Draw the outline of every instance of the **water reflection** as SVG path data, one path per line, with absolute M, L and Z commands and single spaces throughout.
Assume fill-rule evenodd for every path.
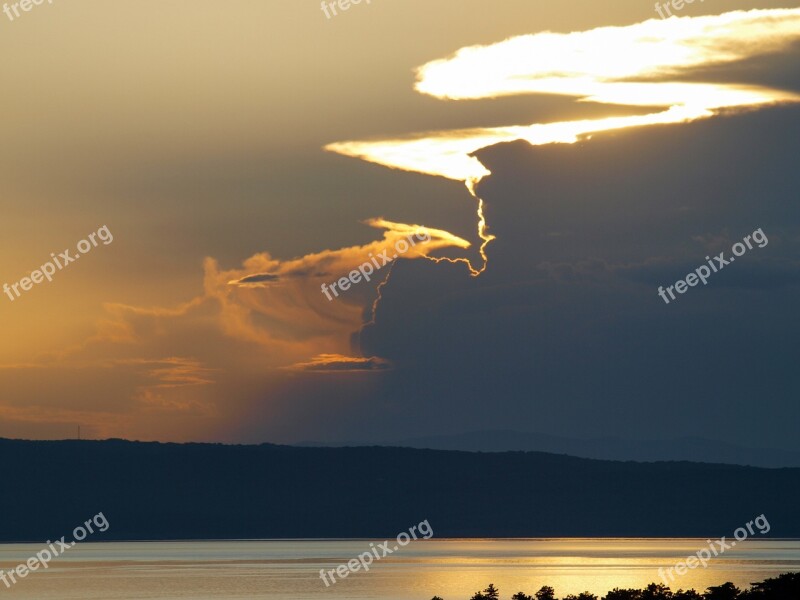
M 34 572 L 11 589 L 2 591 L 7 597 L 31 600 L 96 600 L 146 598 L 151 600 L 284 598 L 296 600 L 314 598 L 396 600 L 429 600 L 436 594 L 448 600 L 465 600 L 492 581 L 506 598 L 517 591 L 534 592 L 544 585 L 552 585 L 560 596 L 587 590 L 600 595 L 615 587 L 641 587 L 658 580 L 658 567 L 667 567 L 704 547 L 705 539 L 625 539 L 441 540 L 417 541 L 374 564 L 368 573 L 358 572 L 326 589 L 319 577 L 320 568 L 332 569 L 367 549 L 370 541 L 359 540 L 188 542 L 81 544 L 45 571 Z M 705 570 L 690 571 L 674 587 L 702 589 L 730 580 L 740 586 L 788 571 L 800 571 L 800 541 L 752 539 L 714 559 Z M 1 545 L 0 568 L 9 569 L 37 551 L 37 545 Z

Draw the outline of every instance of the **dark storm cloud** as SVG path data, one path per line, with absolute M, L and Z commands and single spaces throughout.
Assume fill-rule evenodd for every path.
M 800 171 L 795 167 L 800 150 L 800 109 L 777 108 L 674 127 L 653 127 L 601 135 L 580 144 L 530 147 L 523 143 L 502 144 L 477 153 L 493 174 L 479 188 L 495 240 L 489 250 L 489 268 L 481 277 L 468 279 L 456 267 L 419 263 L 398 265 L 377 311 L 376 323 L 365 328 L 360 339 L 365 353 L 391 358 L 398 366 L 382 393 L 397 407 L 391 422 L 379 419 L 369 424 L 385 435 L 403 434 L 423 421 L 428 431 L 455 431 L 495 426 L 550 431 L 566 435 L 608 432 L 619 435 L 698 435 L 720 439 L 733 435 L 747 437 L 749 443 L 800 448 L 792 429 L 800 414 L 795 398 L 800 379 L 794 364 L 797 356 L 800 246 Z M 657 296 L 657 285 L 670 285 L 702 264 L 711 247 L 726 248 L 761 227 L 771 242 L 763 248 L 756 248 L 668 306 Z
M 772 289 L 800 285 L 800 261 L 783 259 L 761 260 L 749 256 L 732 267 L 725 267 L 724 271 L 713 277 L 713 284 L 721 286 L 749 289 Z M 695 263 L 681 262 L 683 263 L 653 262 L 640 265 L 629 265 L 613 269 L 614 272 L 633 281 L 645 284 L 651 287 L 672 284 L 677 280 L 685 278 L 686 274 L 694 272 L 696 268 L 704 263 L 702 257 Z M 712 285 L 711 278 L 707 285 Z

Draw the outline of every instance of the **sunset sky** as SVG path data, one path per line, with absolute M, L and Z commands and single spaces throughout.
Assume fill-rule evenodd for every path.
M 175 441 L 267 442 L 386 440 L 496 428 L 581 437 L 702 437 L 798 451 L 800 228 L 800 70 L 800 5 L 796 2 L 709 0 L 686 5 L 678 18 L 661 20 L 651 2 L 626 0 L 501 0 L 372 0 L 327 19 L 316 0 L 114 3 L 54 0 L 11 20 L 0 14 L 2 100 L 0 285 L 15 283 L 104 225 L 114 237 L 14 300 L 0 294 L 0 436 L 45 439 L 83 437 Z M 769 240 L 668 305 L 656 294 L 759 228 Z M 422 228 L 431 236 L 332 301 L 320 290 Z

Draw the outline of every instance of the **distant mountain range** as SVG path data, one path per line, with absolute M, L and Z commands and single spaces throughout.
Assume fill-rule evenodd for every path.
M 119 440 L 42 442 L 0 439 L 0 463 L 5 468 L 0 495 L 0 541 L 40 541 L 57 539 L 102 510 L 111 527 L 91 540 L 124 540 L 369 537 L 386 540 L 427 518 L 437 537 L 662 536 L 730 537 L 735 529 L 764 513 L 771 526 L 770 537 L 800 537 L 800 469 L 773 469 L 681 462 L 642 463 L 602 461 L 531 452 L 477 453 L 396 448 L 303 448 L 265 444 L 256 446 L 142 443 Z
M 503 430 L 490 431 L 480 431 L 454 435 L 412 438 L 389 442 L 348 442 L 334 443 L 304 442 L 295 445 L 306 447 L 318 447 L 377 446 L 481 452 L 533 451 L 604 460 L 649 462 L 666 461 L 686 461 L 763 467 L 767 468 L 800 467 L 800 452 L 760 448 L 751 448 L 726 442 L 693 437 L 687 437 L 668 440 L 636 440 L 616 438 L 598 438 L 585 440 L 561 437 L 545 434 Z

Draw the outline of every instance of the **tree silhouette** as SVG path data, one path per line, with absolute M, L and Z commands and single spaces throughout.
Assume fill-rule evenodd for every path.
M 673 591 L 661 584 L 652 583 L 640 590 L 615 588 L 607 593 L 601 600 L 800 600 L 800 573 L 786 573 L 774 578 L 769 578 L 761 582 L 753 583 L 748 590 L 741 591 L 731 582 L 709 587 L 703 595 L 693 589 Z M 512 596 L 510 600 L 557 600 L 553 588 L 544 585 L 533 597 L 521 591 Z M 470 600 L 500 600 L 499 590 L 492 583 L 485 590 L 476 593 Z M 577 595 L 568 595 L 562 600 L 600 600 L 597 596 L 587 591 Z M 443 600 L 437 596 L 431 600 Z
M 684 591 L 680 590 L 673 595 L 673 600 L 703 600 L 703 597 L 697 592 L 693 589 Z
M 673 596 L 668 587 L 660 584 L 650 583 L 641 594 L 641 600 L 671 600 Z
M 535 593 L 535 600 L 556 600 L 555 596 L 555 592 L 553 588 L 549 586 L 543 586 L 539 591 Z
M 499 591 L 491 582 L 488 587 L 482 592 L 477 592 L 470 600 L 499 600 Z
M 604 600 L 641 600 L 641 590 L 631 589 L 622 589 L 616 588 L 606 594 Z
M 781 575 L 776 578 L 769 578 L 762 582 L 755 583 L 751 584 L 751 589 L 741 594 L 741 600 L 765 600 L 789 598 L 800 598 L 800 573 L 787 573 Z
M 706 600 L 737 600 L 741 591 L 731 582 L 726 582 L 724 585 L 709 587 L 703 597 Z

